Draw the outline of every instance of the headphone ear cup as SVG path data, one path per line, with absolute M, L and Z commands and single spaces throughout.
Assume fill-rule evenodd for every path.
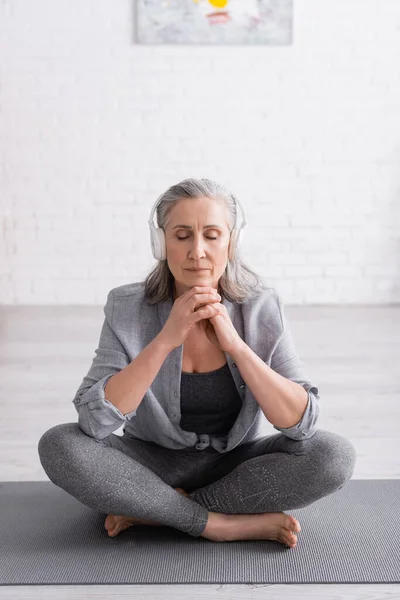
M 152 252 L 155 259 L 160 260 L 166 260 L 166 251 L 165 234 L 162 228 L 154 228 L 154 226 L 151 230 L 151 240 Z
M 166 249 L 165 234 L 163 229 L 161 228 L 157 228 L 157 233 L 159 241 L 160 252 L 160 256 L 161 256 L 160 260 L 165 260 L 166 258 Z

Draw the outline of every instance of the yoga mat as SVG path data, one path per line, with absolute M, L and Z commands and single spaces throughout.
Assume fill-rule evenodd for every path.
M 0 482 L 0 585 L 133 584 L 151 584 L 204 583 L 208 584 L 315 583 L 400 583 L 400 480 L 381 479 L 376 480 L 350 480 L 340 490 L 303 508 L 285 511 L 298 519 L 302 528 L 295 548 L 289 548 L 276 541 L 260 540 L 254 541 L 214 542 L 188 534 L 167 526 L 133 526 L 111 539 L 104 528 L 105 514 L 92 510 L 49 481 Z

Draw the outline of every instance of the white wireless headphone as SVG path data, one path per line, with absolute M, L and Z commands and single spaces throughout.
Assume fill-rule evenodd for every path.
M 153 206 L 148 223 L 150 228 L 150 236 L 152 252 L 155 259 L 160 260 L 166 260 L 166 249 L 165 234 L 163 229 L 154 226 L 153 215 L 163 195 L 161 194 Z M 236 211 L 236 217 L 235 224 L 231 232 L 228 253 L 228 258 L 231 260 L 235 260 L 239 255 L 239 250 L 243 241 L 243 231 L 247 224 L 245 214 L 242 205 L 236 197 L 232 195 L 236 203 L 240 207 L 243 219 L 240 229 L 237 227 L 238 219 L 238 211 Z

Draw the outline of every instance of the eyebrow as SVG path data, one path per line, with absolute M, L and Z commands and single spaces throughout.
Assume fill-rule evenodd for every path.
M 181 224 L 173 227 L 172 230 L 176 229 L 177 228 L 183 228 L 191 230 L 194 227 L 187 225 Z M 211 224 L 203 227 L 203 229 L 210 228 L 220 228 L 220 226 L 215 224 Z

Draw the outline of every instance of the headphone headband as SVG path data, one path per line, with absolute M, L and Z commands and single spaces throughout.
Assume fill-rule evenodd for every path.
M 156 201 L 153 206 L 151 211 L 150 216 L 148 223 L 150 227 L 150 228 L 154 229 L 154 218 L 153 216 L 160 201 L 163 195 L 164 194 L 161 194 Z M 239 205 L 241 211 L 242 217 L 242 223 L 239 230 L 243 230 L 247 224 L 246 218 L 245 215 L 243 208 L 239 200 L 234 196 L 233 197 L 237 205 Z M 238 211 L 236 211 L 236 218 L 234 228 L 238 227 L 237 226 L 238 218 Z

